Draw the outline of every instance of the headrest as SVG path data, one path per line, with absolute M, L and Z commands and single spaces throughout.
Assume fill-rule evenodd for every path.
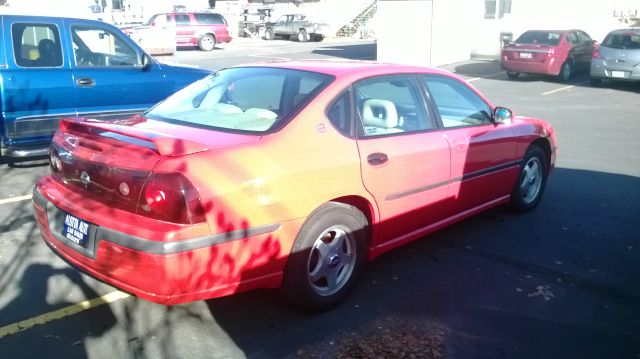
M 363 125 L 366 126 L 371 126 L 383 128 L 394 128 L 398 126 L 399 122 L 397 111 L 395 106 L 391 101 L 379 99 L 367 99 L 363 105 L 362 115 Z

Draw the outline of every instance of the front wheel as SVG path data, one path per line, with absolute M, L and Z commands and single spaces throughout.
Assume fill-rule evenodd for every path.
M 305 29 L 300 29 L 297 35 L 297 38 L 299 42 L 307 42 L 309 38 L 309 36 Z
M 212 35 L 208 34 L 201 37 L 198 44 L 200 50 L 205 51 L 211 51 L 215 48 L 216 44 L 216 40 L 215 39 Z
M 513 209 L 519 212 L 526 212 L 535 208 L 538 204 L 541 198 L 545 188 L 548 174 L 547 158 L 544 151 L 539 147 L 535 145 L 528 149 L 522 163 L 519 176 L 511 195 L 511 205 Z
M 367 221 L 364 215 L 355 207 L 344 204 L 332 202 L 321 207 L 311 215 L 303 226 L 294 243 L 285 271 L 281 291 L 285 299 L 305 310 L 316 312 L 330 309 L 342 301 L 353 287 L 355 282 L 365 263 L 367 250 Z

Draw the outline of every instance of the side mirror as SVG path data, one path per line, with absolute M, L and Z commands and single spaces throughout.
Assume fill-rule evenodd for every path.
M 510 124 L 512 120 L 513 114 L 513 112 L 509 109 L 502 107 L 496 107 L 494 111 L 493 117 L 494 123 L 499 124 Z
M 144 71 L 148 71 L 151 67 L 153 63 L 153 61 L 150 56 L 146 53 L 144 53 L 142 57 L 142 62 L 141 69 Z

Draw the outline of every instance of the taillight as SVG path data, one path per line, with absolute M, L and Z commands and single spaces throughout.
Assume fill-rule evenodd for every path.
M 594 49 L 594 51 L 592 53 L 592 58 L 595 59 L 602 59 L 602 56 L 599 50 L 600 49 Z
M 194 187 L 184 176 L 179 173 L 152 173 L 145 184 L 140 198 L 138 214 L 148 217 L 168 222 L 184 224 L 192 224 L 205 222 L 204 210 L 201 204 L 197 190 Z

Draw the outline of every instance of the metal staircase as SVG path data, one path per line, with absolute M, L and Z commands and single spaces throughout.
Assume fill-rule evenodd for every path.
M 351 37 L 361 30 L 366 29 L 366 25 L 369 20 L 376 14 L 377 8 L 377 0 L 374 0 L 371 4 L 364 8 L 352 21 L 345 25 L 340 28 L 336 34 L 337 37 Z

